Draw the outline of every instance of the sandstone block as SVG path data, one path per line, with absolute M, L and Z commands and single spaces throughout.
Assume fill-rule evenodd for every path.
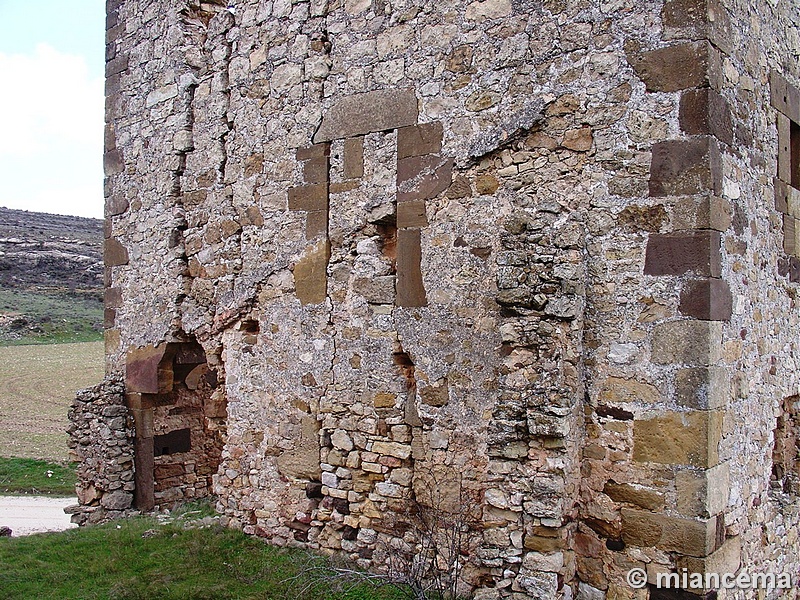
M 149 345 L 129 350 L 126 356 L 126 372 L 125 383 L 127 392 L 147 394 L 155 394 L 164 393 L 172 390 L 172 373 L 170 356 L 167 354 L 168 344 L 161 344 L 157 346 Z
M 322 122 L 313 139 L 315 143 L 358 136 L 373 132 L 389 130 L 416 124 L 418 113 L 417 98 L 412 90 L 388 89 L 390 90 L 379 90 L 345 97 L 335 104 L 325 113 Z
M 372 452 L 385 456 L 390 456 L 404 460 L 408 458 L 411 454 L 411 446 L 406 444 L 402 444 L 394 442 L 382 442 L 378 441 L 373 443 Z
M 645 83 L 648 92 L 672 92 L 690 88 L 701 87 L 707 83 L 709 67 L 709 49 L 707 41 L 691 43 L 679 44 L 656 50 L 641 52 L 626 49 L 626 56 L 629 63 L 634 69 L 638 77 Z
M 677 370 L 675 384 L 676 394 L 676 399 L 679 405 L 696 409 L 706 410 L 724 407 L 730 399 L 730 373 L 724 367 L 695 367 Z
M 730 490 L 730 471 L 729 464 L 725 462 L 708 469 L 701 470 L 693 469 L 680 470 L 676 473 L 675 482 L 677 494 L 677 508 L 682 515 L 693 517 L 698 516 L 702 517 L 721 513 L 727 507 Z
M 777 117 L 778 149 L 777 161 L 778 163 L 778 178 L 783 181 L 789 183 L 795 183 L 792 178 L 793 174 L 792 155 L 792 121 L 786 116 L 779 113 Z
M 328 189 L 326 184 L 321 183 L 319 184 L 311 184 L 289 188 L 288 193 L 288 206 L 290 210 L 317 211 L 328 211 Z
M 591 149 L 593 141 L 593 136 L 591 128 L 587 126 L 576 129 L 568 130 L 564 135 L 561 145 L 565 148 L 578 152 L 585 152 Z
M 690 272 L 707 277 L 719 277 L 721 273 L 721 240 L 719 232 L 711 230 L 665 234 L 651 234 L 648 238 L 645 258 L 644 271 L 645 275 L 679 275 Z
M 663 510 L 665 503 L 663 494 L 646 488 L 642 486 L 635 486 L 627 484 L 619 484 L 610 479 L 604 486 L 603 492 L 616 502 L 623 503 L 633 504 L 644 509 L 652 511 L 658 511 Z
M 679 121 L 682 131 L 692 135 L 711 135 L 727 145 L 732 145 L 734 140 L 731 112 L 726 100 L 717 92 L 709 88 L 703 88 L 684 91 L 681 96 L 679 114 Z
M 327 156 L 313 158 L 303 162 L 303 173 L 304 181 L 309 184 L 322 184 L 327 182 L 329 177 L 329 160 Z
M 124 172 L 124 162 L 122 153 L 119 149 L 114 149 L 104 153 L 103 158 L 104 173 L 107 177 Z
M 604 402 L 619 403 L 639 402 L 649 404 L 654 404 L 662 401 L 662 397 L 658 389 L 651 385 L 634 380 L 615 377 L 608 377 L 604 383 L 600 393 L 600 400 Z
M 293 449 L 284 451 L 277 459 L 277 468 L 284 476 L 302 479 L 320 481 L 320 460 L 319 423 L 313 415 L 302 414 L 299 425 L 295 426 L 296 432 Z
M 327 265 L 330 254 L 329 242 L 324 238 L 308 249 L 304 255 L 295 265 L 293 273 L 297 298 L 304 304 L 319 304 L 325 301 L 327 294 Z
M 672 221 L 674 230 L 697 229 L 712 229 L 720 232 L 725 231 L 732 225 L 732 208 L 729 201 L 715 196 L 704 196 L 699 198 L 693 197 L 683 198 L 676 203 L 673 209 Z
M 400 229 L 397 233 L 397 260 L 396 305 L 410 307 L 423 306 L 427 305 L 427 301 L 422 277 L 421 266 L 422 255 L 421 248 L 421 235 L 419 229 Z
M 482 21 L 489 19 L 499 18 L 510 15 L 513 9 L 511 0 L 476 0 L 468 5 L 465 15 L 467 20 Z
M 127 199 L 119 195 L 112 195 L 105 198 L 105 213 L 106 217 L 113 217 L 122 214 L 128 210 L 129 206 Z
M 357 294 L 362 295 L 367 302 L 374 304 L 393 304 L 395 299 L 395 275 L 366 278 L 357 278 L 353 283 L 353 291 Z
M 728 539 L 715 551 L 705 558 L 700 558 L 689 556 L 678 556 L 676 560 L 676 566 L 679 571 L 685 569 L 690 573 L 716 573 L 720 575 L 727 573 L 737 573 L 741 562 L 741 539 L 737 536 Z
M 670 140 L 653 144 L 649 185 L 650 196 L 656 197 L 688 195 L 709 192 L 720 195 L 722 190 L 722 174 L 721 159 L 716 139 L 710 136 L 704 136 L 681 140 Z
M 788 183 L 776 177 L 772 179 L 775 189 L 775 209 L 784 214 L 788 214 L 796 219 L 800 218 L 800 191 L 793 187 Z
M 425 200 L 410 200 L 412 201 L 398 202 L 397 207 L 397 228 L 418 227 L 423 227 L 428 225 L 426 214 L 426 209 Z
M 662 9 L 662 20 L 665 30 L 664 39 L 701 39 L 705 37 L 708 27 L 708 9 L 706 0 L 666 0 Z
M 770 74 L 771 105 L 784 115 L 796 123 L 800 123 L 800 91 L 792 85 L 778 72 L 773 70 Z
M 716 519 L 701 520 L 685 519 L 631 509 L 622 508 L 622 537 L 626 544 L 641 547 L 653 547 L 694 557 L 706 557 L 717 549 L 717 526 Z
M 683 315 L 705 320 L 726 321 L 730 319 L 732 312 L 732 294 L 726 281 L 719 279 L 708 278 L 710 279 L 692 280 L 686 283 L 681 292 L 679 310 Z
M 687 465 L 702 467 L 711 467 L 719 462 L 718 448 L 722 433 L 722 413 L 718 411 L 693 411 L 684 413 L 669 412 L 647 419 L 634 421 L 634 436 L 633 459 L 638 462 L 651 462 L 664 464 Z
M 306 240 L 312 240 L 320 236 L 327 236 L 328 226 L 328 211 L 326 210 L 308 211 L 306 215 L 305 234 Z
M 330 143 L 319 143 L 306 147 L 297 149 L 295 154 L 297 161 L 303 161 L 311 159 L 317 159 L 327 157 L 330 155 Z
M 344 143 L 343 158 L 343 174 L 346 179 L 358 179 L 364 176 L 364 148 L 363 144 L 364 140 L 363 135 L 358 137 L 346 139 Z
M 443 129 L 442 122 L 436 122 L 423 124 L 400 128 L 397 133 L 397 156 L 398 160 L 405 158 L 439 153 L 442 146 Z

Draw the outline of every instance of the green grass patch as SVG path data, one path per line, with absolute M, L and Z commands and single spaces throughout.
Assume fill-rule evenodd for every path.
M 76 477 L 74 465 L 66 466 L 41 460 L 21 458 L 0 458 L 0 494 L 29 494 L 40 495 L 73 496 L 75 492 Z
M 67 600 L 71 599 L 92 600 L 221 600 L 397 600 L 407 597 L 400 590 L 363 584 L 343 590 L 333 581 L 315 577 L 319 569 L 306 570 L 308 564 L 321 566 L 323 559 L 311 558 L 305 551 L 272 547 L 260 540 L 237 531 L 214 526 L 205 528 L 186 528 L 181 519 L 162 525 L 157 519 L 140 517 L 97 526 L 18 538 L 0 538 L 0 589 L 5 600 Z
M 0 345 L 18 345 L 63 343 L 97 341 L 102 339 L 103 307 L 100 293 L 96 291 L 38 290 L 24 290 L 0 288 Z

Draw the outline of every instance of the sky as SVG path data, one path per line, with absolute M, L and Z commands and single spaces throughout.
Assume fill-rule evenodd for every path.
M 0 207 L 101 218 L 103 214 L 103 172 L 102 168 L 104 105 L 104 68 L 105 0 L 0 0 Z

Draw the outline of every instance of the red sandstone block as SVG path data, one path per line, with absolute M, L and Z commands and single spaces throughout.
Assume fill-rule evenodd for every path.
M 443 127 L 441 122 L 434 122 L 397 129 L 397 156 L 398 160 L 405 158 L 430 154 L 438 154 L 442 146 Z
M 679 310 L 681 314 L 704 320 L 713 320 L 726 321 L 730 319 L 732 312 L 732 294 L 726 281 L 719 279 L 689 280 L 681 292 Z
M 419 229 L 401 229 L 397 231 L 397 259 L 396 306 L 418 307 L 427 305 L 427 301 L 421 271 L 421 235 Z
M 700 230 L 702 231 L 667 234 L 649 234 L 645 260 L 644 273 L 648 275 L 678 275 L 690 272 L 709 277 L 719 277 L 721 273 L 720 234 L 713 230 Z
M 344 143 L 343 169 L 344 179 L 357 179 L 363 177 L 364 171 L 364 158 L 363 135 L 358 137 L 347 139 Z
M 104 264 L 109 267 L 120 266 L 128 264 L 129 258 L 126 248 L 115 238 L 107 238 L 104 243 Z
M 640 79 L 645 83 L 647 91 L 654 92 L 672 92 L 685 89 L 704 86 L 708 82 L 709 62 L 709 47 L 706 41 L 691 43 L 679 44 L 655 50 L 642 52 L 626 50 L 626 57 Z
M 733 125 L 730 109 L 725 99 L 715 91 L 709 88 L 702 88 L 684 91 L 681 96 L 679 114 L 679 122 L 682 130 L 689 134 L 696 135 L 711 135 L 728 145 L 733 145 Z
M 689 195 L 706 192 L 710 192 L 721 196 L 722 180 L 721 159 L 716 139 L 708 135 L 684 140 L 672 140 L 653 144 L 649 186 L 650 196 L 656 197 Z
M 402 201 L 397 204 L 397 228 L 418 227 L 423 227 L 428 225 L 426 214 L 425 200 L 413 200 L 411 201 Z

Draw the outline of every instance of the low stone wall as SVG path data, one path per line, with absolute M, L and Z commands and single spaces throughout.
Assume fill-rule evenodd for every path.
M 78 481 L 76 488 L 79 504 L 72 517 L 72 522 L 79 524 L 96 523 L 134 513 L 132 509 L 134 484 L 134 435 L 133 422 L 125 405 L 122 383 L 112 380 L 108 380 L 94 387 L 79 391 L 68 414 L 71 425 L 68 429 L 71 460 L 80 463 L 77 469 Z

